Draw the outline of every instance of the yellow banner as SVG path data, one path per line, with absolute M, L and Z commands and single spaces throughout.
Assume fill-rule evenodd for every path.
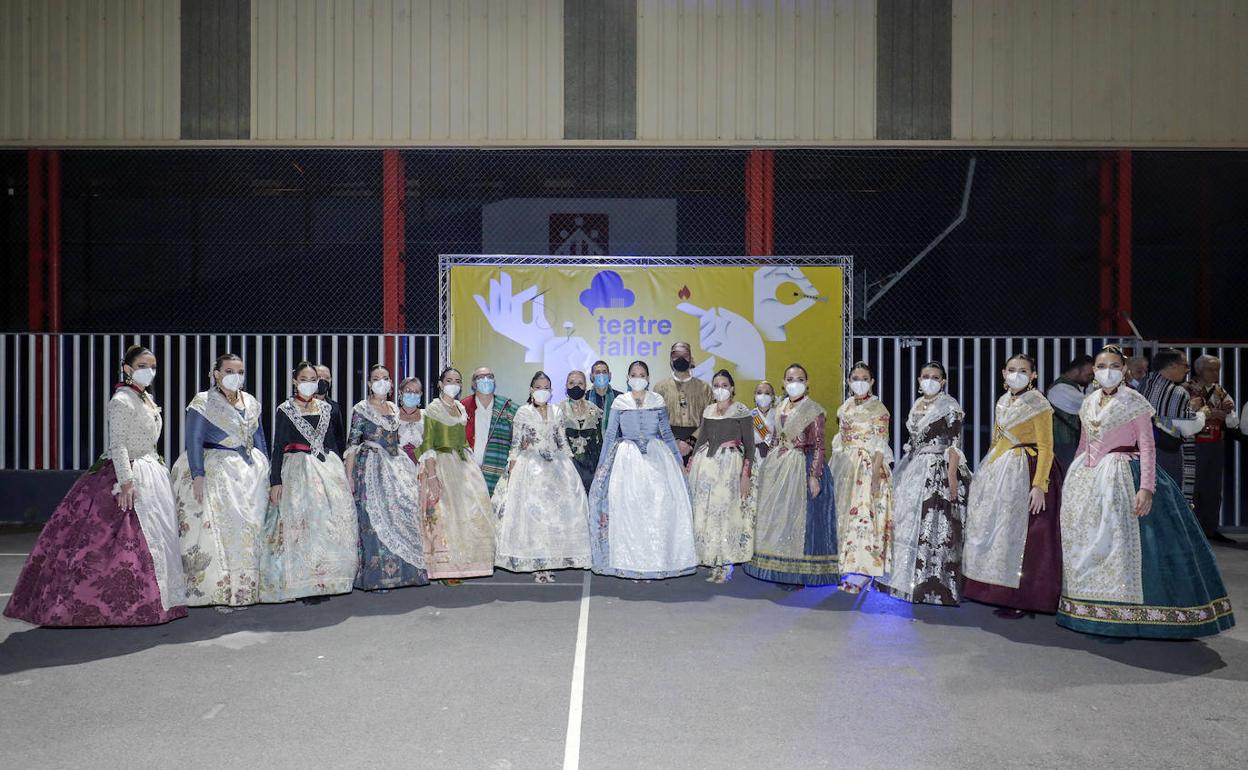
M 468 379 L 472 369 L 487 365 L 496 372 L 500 394 L 518 401 L 526 400 L 531 376 L 540 369 L 552 377 L 553 401 L 562 400 L 566 375 L 573 370 L 588 371 L 599 358 L 609 363 L 614 387 L 623 391 L 629 363 L 642 359 L 650 366 L 652 383 L 670 376 L 669 351 L 673 342 L 688 341 L 694 350 L 695 374 L 709 382 L 717 369 L 728 369 L 736 381 L 737 399 L 752 407 L 756 382 L 767 378 L 783 396 L 783 372 L 790 363 L 799 362 L 809 371 L 811 395 L 832 411 L 842 401 L 843 301 L 844 271 L 841 267 L 745 266 L 652 267 L 547 265 L 473 266 L 450 267 L 450 360 Z

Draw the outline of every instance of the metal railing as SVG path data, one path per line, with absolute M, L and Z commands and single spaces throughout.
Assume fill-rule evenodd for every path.
M 332 397 L 347 409 L 365 394 L 368 368 L 377 363 L 389 365 L 397 382 L 406 376 L 416 376 L 426 383 L 437 374 L 437 335 L 322 335 L 172 334 L 165 335 L 39 334 L 0 334 L 0 469 L 86 469 L 106 447 L 105 407 L 120 376 L 119 362 L 128 345 L 141 344 L 151 349 L 158 359 L 158 377 L 152 388 L 154 399 L 164 408 L 165 426 L 159 450 L 170 464 L 181 454 L 185 424 L 185 406 L 195 394 L 210 387 L 210 373 L 217 355 L 229 351 L 242 357 L 246 371 L 246 390 L 261 400 L 264 424 L 272 437 L 272 409 L 291 394 L 290 371 L 302 359 L 329 366 L 334 375 Z
M 290 394 L 290 371 L 300 359 L 329 365 L 334 374 L 333 397 L 347 408 L 366 393 L 365 380 L 369 366 L 381 362 L 391 366 L 393 377 L 418 376 L 426 385 L 438 375 L 438 335 L 396 334 L 249 335 L 239 334 L 193 335 L 2 334 L 0 344 L 0 469 L 87 469 L 106 445 L 104 410 L 118 376 L 118 362 L 125 347 L 136 342 L 151 348 L 158 358 L 159 376 L 153 388 L 156 399 L 165 409 L 166 425 L 160 449 L 170 464 L 181 452 L 185 421 L 184 407 L 195 393 L 208 388 L 210 367 L 218 354 L 229 350 L 243 357 L 247 372 L 247 389 L 262 401 L 265 427 L 272 431 L 272 410 Z M 919 368 L 928 360 L 940 360 L 948 369 L 950 393 L 961 402 L 967 415 L 964 441 L 968 457 L 974 467 L 990 446 L 994 404 L 1001 392 L 1000 373 L 1007 358 L 1018 350 L 1035 356 L 1042 388 L 1056 378 L 1063 363 L 1078 353 L 1093 353 L 1114 337 L 905 337 L 865 336 L 851 340 L 852 359 L 869 361 L 876 370 L 878 394 L 893 415 L 892 444 L 898 457 L 905 439 L 904 421 L 916 393 Z M 1241 409 L 1248 392 L 1248 345 L 1177 345 L 1192 357 L 1207 353 L 1223 359 L 1223 383 Z M 1248 527 L 1244 482 L 1248 477 L 1248 455 L 1236 441 L 1230 453 L 1222 516 L 1224 527 Z M 812 395 L 833 409 L 843 397 L 812 383 Z M 1156 344 L 1122 340 L 1129 347 L 1148 350 Z

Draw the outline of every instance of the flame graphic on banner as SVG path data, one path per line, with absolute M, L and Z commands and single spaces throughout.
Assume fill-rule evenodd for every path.
M 691 296 L 691 292 L 686 285 L 681 288 L 678 293 L 678 298 L 682 300 L 688 300 Z

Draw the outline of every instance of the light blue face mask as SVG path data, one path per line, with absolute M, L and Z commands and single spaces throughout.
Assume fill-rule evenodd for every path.
M 475 391 L 484 395 L 489 395 L 494 393 L 496 384 L 494 378 L 490 377 L 482 377 L 475 382 Z
M 593 375 L 593 383 L 596 388 L 601 389 L 606 389 L 610 384 L 610 375 L 607 373 L 599 373 Z
M 402 393 L 402 403 L 405 408 L 414 408 L 419 406 L 421 402 L 421 394 L 411 393 Z

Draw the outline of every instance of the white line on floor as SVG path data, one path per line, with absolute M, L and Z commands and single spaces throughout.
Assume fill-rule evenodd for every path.
M 209 711 L 202 715 L 202 719 L 206 720 L 210 720 L 214 718 L 224 709 L 225 705 L 224 703 L 217 703 Z
M 26 553 L 0 553 L 0 557 L 26 557 L 30 554 Z
M 588 618 L 590 595 L 591 574 L 587 572 L 583 579 L 573 671 L 563 766 L 563 770 L 579 770 L 580 743 L 581 731 Z
M 11 596 L 11 593 L 0 593 L 0 598 L 7 597 Z
M 454 588 L 469 586 L 476 587 L 505 586 L 536 587 L 544 588 L 549 587 L 565 587 L 576 588 L 578 584 L 568 583 L 540 584 L 533 582 L 515 582 L 492 581 L 473 583 L 467 582 L 454 586 L 449 587 Z

